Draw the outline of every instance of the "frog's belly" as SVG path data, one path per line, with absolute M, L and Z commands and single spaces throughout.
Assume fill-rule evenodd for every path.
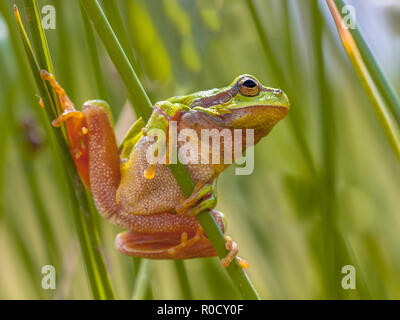
M 184 195 L 171 172 L 167 166 L 162 164 L 157 164 L 155 168 L 155 176 L 151 179 L 146 179 L 144 175 L 145 170 L 150 168 L 146 158 L 146 151 L 149 146 L 149 142 L 142 138 L 133 151 L 127 164 L 121 165 L 121 182 L 117 192 L 116 200 L 119 206 L 124 213 L 130 213 L 140 215 L 147 215 L 165 212 L 169 212 L 185 199 Z M 205 165 L 188 165 L 188 170 L 192 178 L 195 183 L 209 181 L 213 176 L 215 172 L 211 166 Z

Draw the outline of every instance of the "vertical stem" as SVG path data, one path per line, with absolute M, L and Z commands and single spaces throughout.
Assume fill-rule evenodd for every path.
M 400 122 L 400 101 L 393 87 L 380 66 L 378 61 L 375 57 L 368 45 L 358 25 L 356 28 L 351 28 L 347 29 L 353 38 L 364 61 L 366 67 L 372 78 L 376 80 L 375 83 L 384 100 L 394 114 L 396 118 L 398 123 Z M 342 0 L 334 0 L 336 7 L 341 8 L 337 11 L 341 14 L 343 18 L 347 13 L 340 10 L 347 4 Z
M 193 300 L 192 292 L 191 291 L 188 277 L 186 267 L 185 269 L 184 261 L 180 260 L 174 260 L 174 262 L 175 268 L 177 272 L 177 276 L 179 280 L 181 292 L 184 300 Z
M 297 95 L 292 95 L 292 89 L 289 85 L 285 77 L 282 66 L 280 66 L 279 60 L 273 51 L 268 41 L 267 33 L 265 31 L 262 25 L 259 11 L 257 11 L 252 0 L 246 0 L 246 3 L 253 22 L 255 27 L 266 58 L 267 63 L 271 66 L 272 70 L 274 71 L 273 76 L 277 84 L 287 93 L 291 100 L 291 105 L 301 105 L 294 100 Z M 303 154 L 308 169 L 311 175 L 317 178 L 317 172 L 310 149 L 306 142 L 304 134 L 299 126 L 299 123 L 304 121 L 296 121 L 292 114 L 297 108 L 293 108 L 288 118 L 294 131 L 294 137 L 300 147 L 299 149 Z
M 95 242 L 96 238 L 93 235 L 94 229 L 88 233 L 88 227 L 82 216 L 88 216 L 90 212 L 85 190 L 82 185 L 61 130 L 53 128 L 53 132 L 57 142 L 55 150 L 65 169 L 65 173 L 68 178 L 67 181 L 68 189 L 72 211 L 86 266 L 93 294 L 96 299 L 100 298 L 105 299 L 113 299 L 114 297 L 108 275 L 106 271 L 102 266 L 104 265 L 103 257 L 99 251 L 99 245 Z M 41 23 L 36 0 L 25 0 L 26 8 L 28 13 L 30 26 L 32 34 L 36 34 L 34 38 L 37 55 L 41 56 L 45 64 L 41 65 L 37 62 L 33 50 L 21 21 L 18 9 L 14 6 L 15 13 L 24 45 L 36 84 L 39 90 L 49 118 L 54 119 L 58 114 L 54 105 L 59 102 L 53 87 L 49 89 L 39 75 L 39 70 L 44 69 L 51 70 L 52 68 L 50 53 L 48 52 L 47 41 Z M 49 95 L 51 91 L 54 95 Z
M 81 12 L 82 19 L 89 51 L 90 59 L 94 73 L 94 76 L 97 89 L 97 93 L 100 98 L 107 101 L 108 99 L 107 89 L 106 88 L 103 75 L 100 64 L 99 56 L 98 56 L 95 36 L 92 29 L 89 19 L 81 3 L 79 3 Z
M 132 300 L 142 300 L 145 298 L 147 291 L 149 287 L 152 264 L 151 260 L 147 259 L 141 259 L 141 261 L 138 273 L 136 279 L 134 288 L 132 296 Z
M 149 119 L 152 109 L 152 105 L 129 60 L 122 48 L 102 9 L 96 0 L 80 0 L 81 3 L 90 19 L 91 19 L 98 34 L 101 38 L 116 69 L 118 70 L 122 80 L 127 88 L 131 102 L 135 107 L 135 111 L 145 120 Z

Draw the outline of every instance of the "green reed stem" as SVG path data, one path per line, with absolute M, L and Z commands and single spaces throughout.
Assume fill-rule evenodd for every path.
M 98 250 L 98 243 L 94 242 L 90 236 L 94 231 L 88 229 L 83 217 L 89 215 L 89 208 L 84 188 L 81 183 L 68 149 L 67 145 L 61 130 L 53 128 L 54 135 L 58 149 L 57 159 L 61 159 L 64 166 L 66 174 L 71 207 L 79 240 L 81 245 L 82 253 L 85 263 L 94 299 L 113 299 L 114 297 L 108 275 L 103 268 L 96 263 L 104 261 Z M 31 45 L 21 21 L 16 6 L 15 11 L 17 20 L 25 49 L 32 71 L 36 84 L 39 90 L 49 119 L 54 119 L 58 114 L 55 105 L 59 101 L 56 97 L 53 89 L 49 92 L 47 85 L 41 78 L 39 73 L 40 69 L 52 70 L 52 65 L 49 50 L 48 52 L 47 41 L 42 28 L 36 0 L 25 0 L 25 2 L 31 33 L 36 35 L 33 38 L 36 50 L 41 58 L 44 65 L 40 65 L 36 59 Z M 52 91 L 53 95 L 49 95 Z
M 95 83 L 96 83 L 97 93 L 101 99 L 108 101 L 107 87 L 106 88 L 102 71 L 98 54 L 95 36 L 89 19 L 81 3 L 79 3 L 80 5 L 81 14 L 85 32 L 86 40 L 88 47 L 91 62 L 94 73 Z
M 97 1 L 93 0 L 79 0 L 91 20 L 109 55 L 112 61 L 128 91 L 128 96 L 130 97 L 131 103 L 135 108 L 135 112 L 146 120 L 150 117 L 152 110 L 152 105 L 131 64 L 127 56 L 121 46 L 101 7 Z
M 286 79 L 283 67 L 279 61 L 278 57 L 274 52 L 270 45 L 267 34 L 263 27 L 260 13 L 256 8 L 252 0 L 246 0 L 246 3 L 257 33 L 266 58 L 267 64 L 272 68 L 273 72 L 272 76 L 273 76 L 278 84 L 287 94 L 290 97 L 291 105 L 296 106 L 302 105 L 296 100 L 296 95 L 291 92 L 295 92 Z M 317 172 L 311 151 L 306 141 L 303 131 L 299 126 L 300 121 L 296 121 L 293 116 L 289 115 L 288 119 L 294 132 L 294 138 L 299 146 L 299 149 L 303 154 L 308 169 L 311 175 L 317 177 Z M 295 112 L 296 108 L 292 108 L 291 114 Z
M 152 261 L 148 259 L 141 259 L 141 261 L 137 276 L 135 282 L 134 288 L 132 296 L 132 300 L 141 300 L 145 299 L 150 283 L 150 278 L 152 267 Z
M 372 51 L 366 41 L 358 24 L 356 27 L 347 29 L 352 36 L 362 57 L 366 67 L 385 102 L 396 117 L 399 124 L 400 122 L 400 101 L 391 83 L 385 74 L 378 61 L 375 57 Z M 335 0 L 336 7 L 341 9 L 346 5 L 345 1 L 341 0 Z M 346 12 L 342 12 L 342 10 L 338 10 L 343 18 L 349 13 Z
M 177 275 L 179 282 L 182 296 L 184 300 L 193 300 L 193 297 L 191 289 L 190 290 L 190 285 L 186 269 L 184 263 L 184 261 L 180 260 L 174 260 L 175 270 L 176 268 Z
M 400 162 L 400 131 L 398 118 L 396 119 L 397 111 L 400 110 L 398 99 L 391 86 L 372 54 L 358 29 L 343 28 L 342 21 L 343 17 L 340 8 L 344 7 L 344 2 L 339 0 L 327 0 L 328 5 L 345 49 L 352 64 L 363 86 L 371 101 L 378 119 L 395 154 Z

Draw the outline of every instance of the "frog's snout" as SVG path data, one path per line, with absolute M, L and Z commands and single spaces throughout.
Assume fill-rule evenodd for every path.
M 274 89 L 274 93 L 276 97 L 277 102 L 276 105 L 278 107 L 282 107 L 288 111 L 290 108 L 290 103 L 288 97 L 285 92 L 280 89 Z

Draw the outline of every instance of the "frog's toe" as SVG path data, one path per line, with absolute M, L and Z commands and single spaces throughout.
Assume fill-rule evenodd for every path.
M 215 178 L 214 180 L 204 185 L 197 185 L 194 192 L 190 196 L 175 207 L 175 211 L 179 214 L 185 214 L 189 216 L 195 216 L 202 211 L 206 210 L 210 210 L 214 209 L 217 203 L 216 188 L 216 183 Z
M 236 257 L 239 263 L 242 268 L 246 269 L 249 267 L 249 263 L 245 260 L 239 257 L 237 257 L 238 250 L 238 246 L 236 242 L 234 242 L 230 236 L 226 236 L 226 241 L 225 246 L 228 251 L 229 251 L 227 255 L 227 256 L 222 259 L 221 258 L 221 263 L 225 268 L 229 266 L 230 264 L 234 259 Z

